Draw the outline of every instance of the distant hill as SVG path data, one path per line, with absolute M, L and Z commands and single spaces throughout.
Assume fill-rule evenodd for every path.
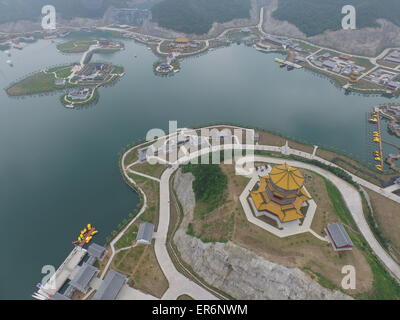
M 214 22 L 218 22 L 222 23 L 239 18 L 250 18 L 250 12 L 251 4 L 250 0 L 163 0 L 151 8 L 153 21 L 158 23 L 160 26 L 180 32 L 191 34 L 205 34 L 210 30 Z
M 94 18 L 98 18 L 103 16 L 108 7 L 112 6 L 117 7 L 125 7 L 132 3 L 132 0 L 0 0 L 0 23 L 4 23 L 19 20 L 33 20 L 38 19 L 41 15 L 41 8 L 45 5 L 53 5 L 56 7 L 57 13 L 66 19 L 77 17 Z
M 400 26 L 400 0 L 305 0 L 279 0 L 277 10 L 273 13 L 273 17 L 280 20 L 284 20 L 298 27 L 304 33 L 308 36 L 312 36 L 320 34 L 327 30 L 337 30 L 341 29 L 341 21 L 343 16 L 340 11 L 344 5 L 352 5 L 356 8 L 357 16 L 357 28 L 372 27 L 377 27 L 376 19 L 382 18 Z

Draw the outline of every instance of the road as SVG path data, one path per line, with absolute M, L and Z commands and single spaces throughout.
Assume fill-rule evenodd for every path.
M 358 191 L 351 185 L 331 173 L 316 166 L 297 161 L 288 160 L 262 156 L 255 156 L 255 161 L 260 162 L 265 162 L 277 164 L 286 163 L 292 166 L 309 170 L 314 171 L 332 182 L 339 190 L 354 220 L 363 236 L 374 252 L 384 264 L 399 281 L 400 279 L 400 267 L 381 246 L 370 229 L 363 212 L 362 200 Z
M 177 170 L 180 164 L 208 153 L 215 152 L 226 149 L 241 149 L 245 148 L 254 150 L 280 152 L 286 155 L 291 154 L 308 159 L 314 159 L 331 166 L 338 167 L 338 166 L 326 160 L 309 153 L 286 147 L 282 147 L 263 145 L 243 145 L 236 143 L 236 144 L 208 147 L 184 156 L 165 170 L 160 179 L 160 204 L 159 221 L 155 246 L 155 250 L 156 256 L 161 268 L 169 283 L 169 287 L 161 299 L 174 299 L 183 294 L 187 294 L 196 299 L 207 300 L 216 299 L 215 296 L 177 271 L 169 255 L 167 248 L 167 241 L 168 229 L 170 221 L 170 179 L 175 170 Z M 394 277 L 400 281 L 400 267 L 381 246 L 370 229 L 363 212 L 362 200 L 358 191 L 351 185 L 330 172 L 323 169 L 317 166 L 298 161 L 275 158 L 264 156 L 255 156 L 254 161 L 260 161 L 272 163 L 287 163 L 292 166 L 307 169 L 316 172 L 332 182 L 337 187 L 343 198 L 357 226 L 374 253 L 382 262 Z M 353 180 L 363 186 L 397 202 L 400 203 L 400 197 L 397 196 L 383 189 L 348 172 L 346 172 L 352 176 Z M 135 217 L 124 230 L 125 231 L 141 213 L 145 210 L 147 203 L 145 195 L 143 193 L 145 201 L 139 215 Z M 115 254 L 114 245 L 122 235 L 122 231 L 111 243 L 113 255 Z M 132 170 L 130 166 L 124 167 L 124 173 L 126 178 L 135 183 L 128 175 L 128 171 Z M 122 164 L 124 165 L 126 156 L 133 148 L 125 153 L 122 158 Z M 235 129 L 245 129 L 233 126 L 223 126 Z M 106 268 L 106 270 L 111 262 L 111 258 Z
M 320 168 L 320 167 L 296 161 L 292 161 L 280 159 L 280 163 L 285 162 L 291 165 L 303 168 L 307 168 L 322 175 L 332 182 L 338 188 L 360 231 L 376 256 L 377 256 L 396 279 L 400 280 L 400 267 L 387 253 L 378 242 L 370 229 L 363 213 L 361 197 L 359 193 L 354 187 L 330 172 Z M 178 164 L 186 162 L 208 153 L 228 149 L 241 149 L 246 148 L 254 150 L 283 152 L 283 148 L 274 146 L 258 145 L 243 145 L 235 144 L 233 145 L 213 146 L 213 147 L 202 149 L 198 151 L 182 157 L 178 160 Z M 388 198 L 400 203 L 400 197 L 389 192 L 344 170 L 346 172 L 352 176 L 353 180 L 362 186 L 374 191 Z M 338 166 L 324 159 L 317 157 L 312 154 L 290 148 L 289 153 L 301 157 L 308 159 L 313 159 L 331 166 L 338 167 Z M 162 190 L 163 205 L 159 204 L 161 208 L 166 207 L 160 215 L 166 215 L 165 210 L 169 210 L 169 205 L 163 206 L 169 202 L 165 202 L 165 198 L 169 195 L 169 185 L 159 189 Z M 162 177 L 161 181 L 163 182 L 163 178 L 169 177 L 176 168 L 177 163 L 173 169 L 168 169 L 169 175 Z M 272 163 L 276 163 L 277 158 L 266 158 Z M 227 127 L 237 128 L 238 127 L 228 126 Z M 165 248 L 165 252 L 168 254 Z
M 169 283 L 169 287 L 162 298 L 169 300 L 174 299 L 183 294 L 187 294 L 197 300 L 214 300 L 216 297 L 200 286 L 187 278 L 177 271 L 169 255 L 167 248 L 167 237 L 170 220 L 170 180 L 171 176 L 178 166 L 174 166 L 164 171 L 160 180 L 160 212 L 157 233 L 157 238 L 155 244 L 155 250 L 158 261 Z

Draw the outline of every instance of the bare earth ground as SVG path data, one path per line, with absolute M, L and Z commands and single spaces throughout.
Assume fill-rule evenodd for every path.
M 143 255 L 140 259 L 140 264 L 136 271 L 133 275 L 134 287 L 144 292 L 155 296 L 161 298 L 161 297 L 169 287 L 168 281 L 165 277 L 158 263 L 155 253 L 154 249 L 154 245 L 150 245 L 152 246 L 147 246 L 145 251 Z
M 118 253 L 113 262 L 112 267 L 116 270 L 129 276 L 128 284 L 135 288 L 160 298 L 168 288 L 169 284 L 160 267 L 156 258 L 153 245 L 139 245 L 135 247 Z
M 285 145 L 285 144 L 288 139 L 279 136 L 263 131 L 257 131 L 258 134 L 259 132 L 259 144 L 262 145 L 281 146 Z M 313 147 L 308 145 L 303 144 L 291 141 L 289 141 L 289 146 L 292 148 L 309 153 L 313 153 Z
M 305 186 L 307 190 L 315 201 L 317 205 L 317 209 L 311 227 L 314 231 L 323 236 L 326 236 L 324 229 L 328 223 L 339 222 L 340 220 L 335 214 L 330 201 L 326 188 L 325 183 L 322 177 L 310 171 L 301 170 L 303 174 L 306 178 L 305 182 Z

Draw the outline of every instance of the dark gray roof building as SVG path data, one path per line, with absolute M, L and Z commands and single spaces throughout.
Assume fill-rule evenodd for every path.
M 92 243 L 88 248 L 88 254 L 93 257 L 100 260 L 103 256 L 106 250 L 104 247 L 99 245 L 95 243 Z
M 127 278 L 126 276 L 113 270 L 110 270 L 97 291 L 93 297 L 92 300 L 115 300 L 120 291 L 125 283 L 125 282 Z
M 139 227 L 138 233 L 136 238 L 137 242 L 142 243 L 149 244 L 151 243 L 154 231 L 154 225 L 150 223 L 146 222 L 143 222 Z
M 336 251 L 347 250 L 351 250 L 354 246 L 350 238 L 345 229 L 341 223 L 330 223 L 332 224 L 328 224 L 326 228 L 326 232 L 333 246 Z
M 73 279 L 71 280 L 70 285 L 71 286 L 82 292 L 86 292 L 88 288 L 88 286 L 90 282 L 98 271 L 99 270 L 95 267 L 86 263 L 83 263 Z

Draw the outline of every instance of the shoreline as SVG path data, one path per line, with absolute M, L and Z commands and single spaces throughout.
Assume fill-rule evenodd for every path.
M 340 171 L 335 172 L 334 168 L 337 167 L 343 172 L 347 172 L 351 180 L 352 178 L 352 183 L 348 182 L 353 186 L 351 187 L 356 189 L 360 194 L 361 204 L 364 200 L 362 192 L 362 187 L 367 186 L 372 186 L 366 182 L 361 185 L 358 183 L 363 180 L 346 171 L 346 169 L 341 168 L 341 167 L 331 163 L 324 159 L 318 160 L 314 160 L 317 162 L 312 163 L 306 159 L 303 159 L 308 153 L 300 151 L 298 156 L 293 157 L 289 156 L 286 161 L 297 162 L 301 163 L 306 166 L 311 165 L 321 169 L 317 170 L 323 170 L 330 173 L 329 175 L 337 177 L 334 179 L 342 179 L 345 177 L 341 177 Z M 122 154 L 119 161 L 119 168 L 124 180 L 129 184 L 127 185 L 133 186 L 127 180 L 127 169 L 134 165 L 138 163 L 138 160 L 133 161 L 130 165 L 125 164 L 125 160 L 128 154 L 135 152 L 136 153 L 140 147 L 142 147 L 158 140 L 159 139 L 155 139 L 150 141 L 139 142 L 135 145 L 127 147 L 121 154 Z M 193 130 L 198 130 L 202 128 L 216 128 L 220 129 L 225 128 L 245 128 L 247 127 L 233 126 L 227 124 L 219 123 L 221 124 L 216 124 L 212 126 L 200 126 L 196 128 L 193 128 Z M 128 224 L 128 225 L 111 241 L 115 243 L 116 239 L 120 238 L 131 224 L 135 221 L 138 216 L 135 216 Z M 197 279 L 196 283 L 197 282 L 200 286 L 204 287 L 209 291 L 212 292 L 216 290 L 220 293 L 217 289 L 211 286 L 206 285 L 204 286 L 203 279 Z M 388 267 L 388 261 L 384 262 L 382 261 L 382 254 L 387 256 L 383 260 L 387 259 L 388 255 L 387 255 L 386 251 L 382 249 L 383 251 L 378 255 L 380 263 L 384 265 L 386 271 Z M 370 247 L 371 252 L 376 252 L 378 249 L 375 244 L 371 246 L 369 240 L 364 237 L 363 236 L 363 240 L 367 242 Z M 179 165 L 175 168 L 166 169 L 161 177 L 164 177 L 164 173 L 168 173 L 169 177 L 173 175 L 175 171 L 175 169 L 179 167 Z M 376 238 L 378 238 L 373 231 L 372 233 L 370 229 L 371 228 L 370 224 L 364 221 L 368 227 L 367 228 L 369 233 L 373 235 L 373 239 L 378 243 L 380 243 Z M 254 153 L 259 157 L 265 157 L 269 154 L 263 155 L 264 151 Z M 284 154 L 277 154 L 276 157 L 278 159 L 285 159 Z M 189 271 L 189 276 L 186 271 L 185 273 L 189 280 L 194 276 L 196 280 L 196 275 L 191 275 Z M 169 245 L 167 243 L 167 249 L 169 256 L 171 253 L 168 246 L 171 246 L 171 242 Z M 142 206 L 139 212 L 143 212 L 145 208 L 141 201 Z M 179 269 L 175 263 L 183 264 L 179 261 L 177 262 L 175 261 L 174 265 L 179 271 Z M 168 137 L 172 134 L 167 132 L 163 138 Z M 169 230 L 167 234 L 167 239 L 169 238 L 171 241 L 171 236 L 168 236 Z M 207 149 L 206 153 L 210 153 L 212 151 Z M 390 271 L 395 278 L 399 278 L 396 276 Z M 156 245 L 159 240 L 156 237 Z M 203 153 L 201 149 L 197 152 Z M 110 264 L 112 259 L 109 260 L 108 264 Z M 275 154 L 271 156 L 275 159 Z M 360 223 L 356 218 L 357 224 Z M 268 132 L 265 128 L 263 131 Z M 135 191 L 139 193 L 144 191 L 140 190 L 140 192 Z M 381 248 L 381 244 L 377 247 Z M 290 142 L 291 146 L 294 143 Z M 365 228 L 365 223 L 362 227 Z M 311 147 L 310 144 L 306 146 Z M 293 153 L 294 151 L 297 149 L 293 149 Z M 317 155 L 316 158 L 320 158 Z M 354 177 L 358 179 L 354 180 Z M 353 212 L 350 213 L 353 215 Z M 362 233 L 364 234 L 364 230 Z M 301 154 L 304 153 L 304 155 Z M 161 216 L 161 211 L 160 214 Z M 161 244 L 164 245 L 166 244 Z M 176 259 L 175 255 L 174 256 Z M 400 199 L 399 200 L 400 203 Z
M 380 70 L 385 70 L 396 73 L 400 76 L 400 65 L 393 68 L 379 63 L 390 51 L 400 48 L 387 48 L 374 57 L 358 55 L 348 54 L 333 48 L 323 47 L 303 39 L 288 37 L 283 37 L 289 41 L 300 43 L 315 48 L 315 52 L 309 52 L 301 66 L 308 70 L 320 75 L 322 75 L 333 81 L 335 85 L 345 90 L 345 93 L 353 92 L 368 95 L 379 95 L 383 97 L 396 98 L 400 97 L 400 88 L 395 91 L 389 92 L 387 88 L 365 79 L 375 71 Z M 309 58 L 321 51 L 327 51 L 336 53 L 338 55 L 346 55 L 353 59 L 362 59 L 368 61 L 373 67 L 360 74 L 356 82 L 352 82 L 350 77 L 335 73 L 326 69 L 320 68 L 310 62 Z M 198 55 L 205 54 L 220 47 L 230 46 L 235 41 L 224 37 L 231 32 L 239 32 L 244 29 L 249 29 L 251 34 L 256 35 L 257 39 L 251 42 L 255 46 L 255 42 L 261 41 L 265 37 L 278 37 L 263 31 L 264 7 L 260 7 L 259 22 L 255 25 L 225 28 L 218 36 L 205 39 L 193 40 L 203 44 L 200 49 L 192 52 L 176 54 L 175 59 L 179 60 Z M 145 45 L 157 56 L 163 58 L 167 57 L 172 53 L 160 50 L 164 43 L 173 42 L 174 39 L 166 38 L 145 34 L 135 31 L 127 30 L 114 27 L 104 26 L 96 27 L 93 32 L 100 31 L 109 32 L 118 34 L 125 40 L 133 40 Z M 278 52 L 286 54 L 288 59 L 293 58 L 293 55 L 299 53 L 288 48 L 278 46 L 278 47 L 265 53 Z M 215 47 L 209 43 L 217 41 Z M 258 48 L 254 48 L 259 51 L 265 51 Z M 90 47 L 84 54 L 90 51 Z M 79 32 L 80 28 L 74 30 Z M 358 86 L 359 81 L 363 82 Z M 75 40 L 71 40 L 67 42 L 72 42 Z

